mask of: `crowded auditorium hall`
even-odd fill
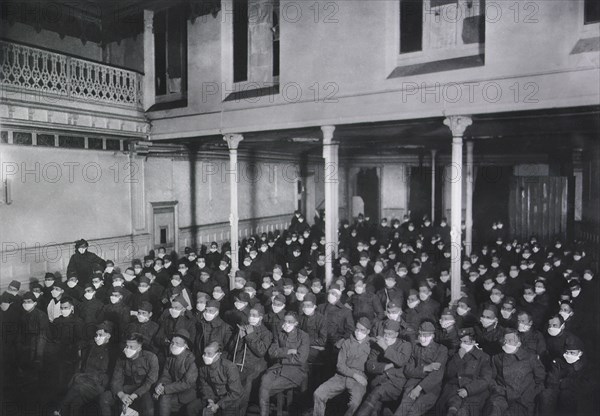
[[[0,0],[0,416],[600,416],[600,1],[589,0]]]

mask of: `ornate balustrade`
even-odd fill
[[[6,41],[0,41],[0,86],[4,89],[8,88],[21,89],[64,98],[103,103],[108,103],[130,107],[141,107],[142,101],[142,75],[137,72],[32,47]]]

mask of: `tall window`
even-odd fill
[[[600,2],[597,0],[585,0],[584,7],[584,24],[589,24],[596,23],[600,22]]]
[[[422,50],[423,22],[423,0],[400,0],[400,53],[406,53],[420,51]]]
[[[260,0],[232,0],[233,10],[233,82],[248,82],[268,83],[279,76],[280,66],[279,4],[279,0],[264,1]]]
[[[187,21],[184,7],[179,4],[178,6],[156,12],[154,16],[155,65],[155,72],[156,76],[155,91],[158,101],[169,101],[184,98],[187,92]]]
[[[248,5],[247,0],[233,0],[233,48],[234,52],[233,56],[234,76],[234,82],[238,82],[247,81],[248,77]]]

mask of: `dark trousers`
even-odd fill
[[[244,414],[239,412],[239,408],[237,405],[230,408],[224,409],[219,409],[215,414],[207,408],[208,402],[206,399],[198,399],[193,401],[187,406],[186,415],[189,416],[211,416],[215,415],[222,416],[240,416]],[[219,399],[212,399],[216,402]]]
[[[355,379],[338,374],[336,374],[320,386],[317,389],[314,394],[314,405],[313,416],[325,416],[326,401],[340,394],[345,391],[349,391],[350,399],[344,416],[352,416],[359,407],[366,392],[366,387],[357,382]]]
[[[367,396],[357,412],[356,416],[366,416],[379,415],[381,408],[385,402],[396,402],[400,399],[406,380],[400,383],[396,380],[393,384],[384,374],[376,377],[371,384],[371,391]]]
[[[83,406],[97,399],[104,391],[104,387],[100,385],[93,379],[85,373],[80,374],[76,374],[72,379],[67,392],[60,405],[60,410],[61,416],[81,416]]]
[[[99,404],[102,416],[111,416],[120,414],[123,409],[123,405],[120,399],[109,390],[101,394],[99,398]],[[136,399],[130,407],[138,411],[141,416],[154,416],[154,404],[150,392],[148,392]],[[130,394],[135,391],[135,387],[128,389],[126,387],[122,390]]]
[[[270,408],[270,397],[278,393],[292,388],[299,387],[299,385],[285,377],[282,377],[277,369],[273,370],[267,370],[261,379],[261,383],[259,393],[260,415],[263,416],[268,416]]]
[[[405,387],[401,403],[394,414],[396,416],[420,416],[424,414],[435,405],[436,402],[440,392],[435,392],[431,393],[422,391],[415,401],[409,397],[409,393],[418,385],[421,380],[419,379],[412,379],[407,382]]]

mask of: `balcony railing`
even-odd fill
[[[142,101],[142,75],[137,72],[32,47],[5,41],[0,41],[0,87],[21,89],[60,97],[100,103],[109,103],[131,107],[141,107]]]

